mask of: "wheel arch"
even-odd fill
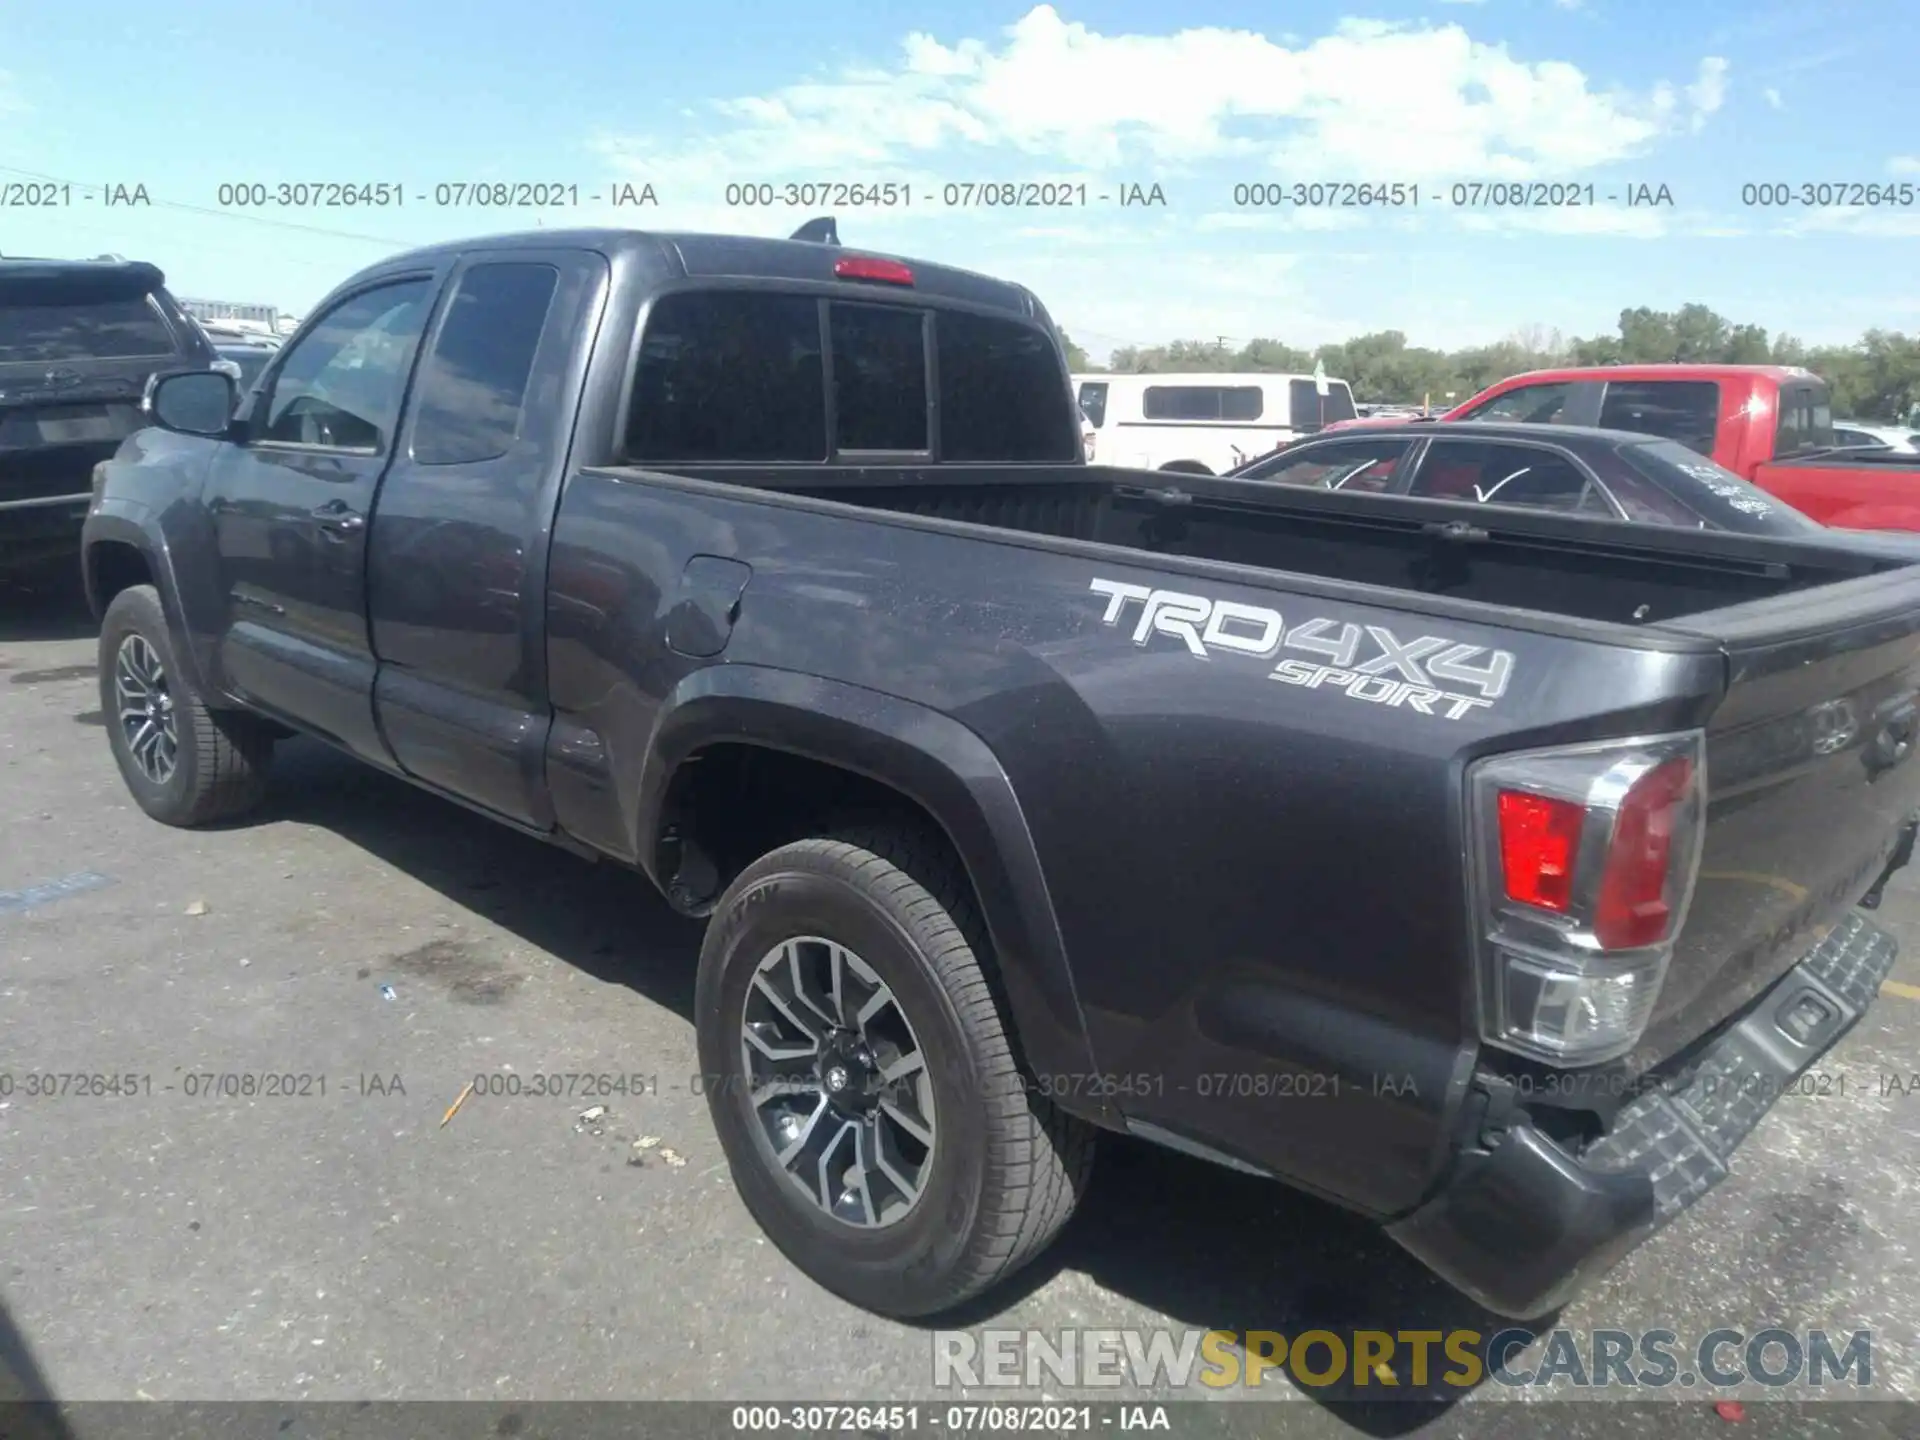
[[[837,802],[923,820],[950,847],[968,878],[990,937],[1023,1058],[1036,1074],[1095,1074],[1088,1034],[1039,857],[1011,781],[986,742],[959,722],[917,704],[851,685],[759,666],[715,664],[683,679],[664,703],[649,744],[632,818],[633,854],[678,909],[701,915],[753,855],[727,844],[729,816],[752,815],[744,834],[779,843],[801,836],[778,832],[782,819],[804,828],[825,821]],[[732,805],[702,766],[718,759],[730,767],[748,759],[774,773],[779,804]],[[1088,1084],[1076,1112],[1113,1124],[1105,1103]],[[691,869],[697,878],[691,889],[682,877]]]
[[[164,537],[129,515],[105,511],[90,516],[84,529],[81,554],[83,582],[90,609],[96,621],[103,619],[114,598],[125,589],[142,584],[152,584],[158,593],[176,660],[203,695],[208,693],[200,651],[187,624],[170,550]]]

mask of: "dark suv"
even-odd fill
[[[118,261],[0,260],[0,572],[77,552],[95,463],[113,456],[123,439],[145,424],[141,409],[144,387],[154,372],[211,368],[216,357],[210,345],[166,291],[162,271],[149,263]]]

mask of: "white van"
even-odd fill
[[[1096,429],[1099,463],[1123,467],[1220,474],[1334,421],[1356,418],[1352,394],[1345,380],[1327,379],[1325,397],[1318,394],[1313,375],[1265,373],[1156,373],[1073,375],[1080,408]]]

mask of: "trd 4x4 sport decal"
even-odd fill
[[[1096,578],[1090,590],[1109,598],[1102,619],[1109,626],[1121,625],[1134,601],[1141,605],[1131,638],[1144,647],[1155,633],[1178,639],[1200,660],[1219,652],[1270,660],[1284,649],[1321,657],[1319,661],[1290,657],[1279,659],[1269,678],[1291,685],[1339,690],[1350,698],[1452,720],[1493,704],[1508,688],[1515,660],[1511,653],[1426,634],[1405,642],[1387,628],[1316,617],[1289,626],[1275,609]]]

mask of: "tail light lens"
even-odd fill
[[[1469,772],[1472,879],[1481,1031],[1487,1043],[1559,1065],[1600,1063],[1629,1052],[1645,1030],[1666,975],[1697,872],[1705,801],[1704,736],[1694,733],[1517,753],[1480,761]]]

